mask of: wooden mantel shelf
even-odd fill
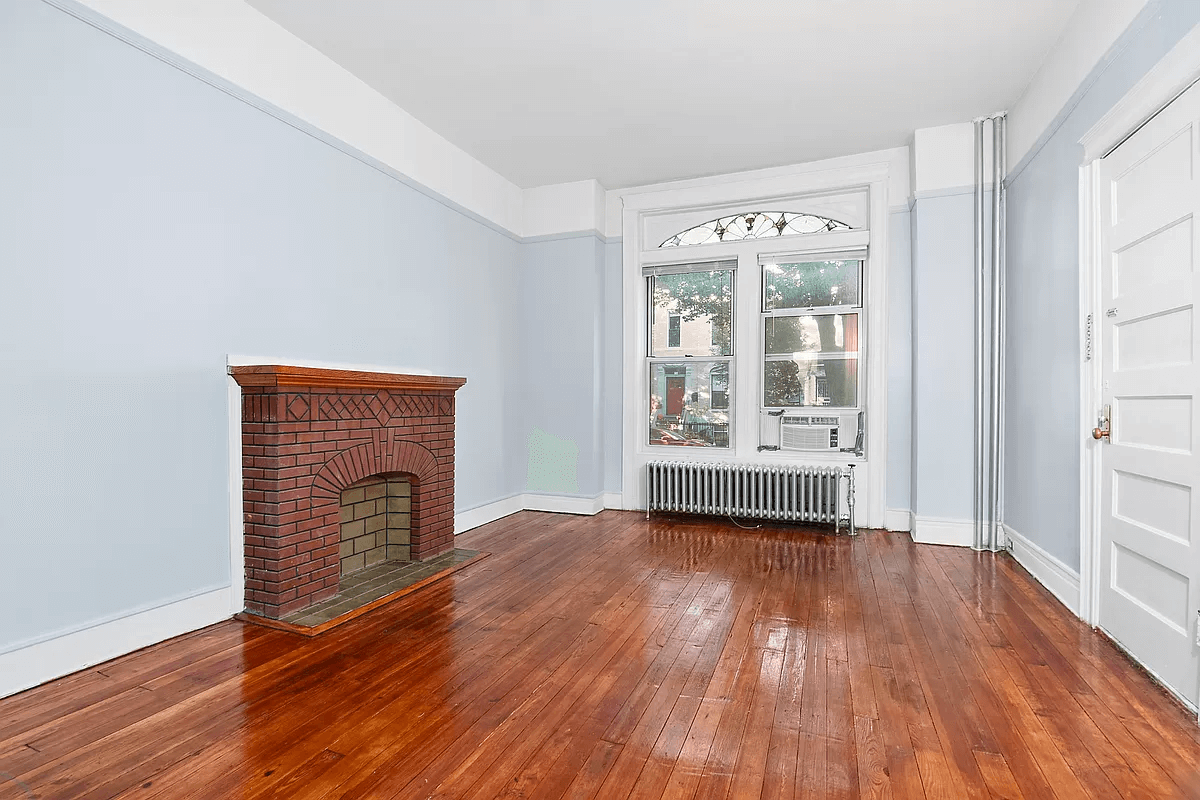
[[[284,365],[243,365],[229,367],[229,373],[242,387],[284,387],[369,388],[404,390],[453,392],[465,384],[466,378],[361,371]]]

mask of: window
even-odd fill
[[[730,365],[733,355],[734,261],[652,267],[646,270],[648,295],[650,299],[647,364],[649,371],[649,445],[729,448],[730,444]]]
[[[768,258],[761,259],[762,291],[763,356],[762,407],[769,408],[825,406],[831,408],[854,409],[859,407],[859,379],[861,292],[863,256],[851,258],[785,261]]]
[[[713,409],[729,409],[729,370],[727,364],[717,364],[710,372],[710,387],[711,405]]]
[[[783,236],[804,235],[851,229],[846,223],[818,215],[789,212],[767,212],[755,211],[719,218],[694,227],[673,236],[662,242],[660,248],[694,245]]]
[[[882,162],[848,159],[844,165],[816,170],[696,181],[622,196],[622,494],[627,506],[640,508],[646,499],[645,464],[662,460],[742,464],[840,466],[854,462],[862,506],[875,524],[882,524],[889,441],[887,315],[891,221],[888,211],[900,160]],[[684,293],[684,284],[697,284],[695,273],[708,280],[720,276],[719,291]],[[692,307],[691,298],[719,300],[720,314]],[[679,315],[679,347],[669,347],[672,316]],[[712,430],[699,428],[714,420]]]

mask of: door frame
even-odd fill
[[[1200,25],[1186,35],[1079,140],[1084,149],[1083,163],[1079,170],[1079,317],[1081,326],[1080,347],[1080,571],[1079,617],[1094,628],[1099,624],[1100,564],[1100,445],[1089,435],[1101,403],[1102,340],[1098,333],[1101,310],[1100,280],[1103,258],[1100,236],[1100,161],[1200,79]]]

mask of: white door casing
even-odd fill
[[[1098,576],[1096,620],[1101,628],[1193,708],[1200,702],[1200,652],[1197,613],[1200,608],[1200,423],[1196,400],[1200,371],[1195,358],[1200,346],[1195,317],[1196,296],[1197,212],[1200,208],[1200,88],[1190,89],[1100,162],[1096,171],[1099,238],[1099,312],[1093,325],[1099,334],[1100,403],[1111,407],[1111,442],[1098,444]]]

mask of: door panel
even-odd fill
[[[1115,227],[1137,226],[1159,217],[1154,208],[1164,202],[1182,204],[1181,196],[1191,190],[1194,157],[1193,126],[1190,120],[1165,135],[1169,137],[1162,141],[1164,124],[1169,124],[1161,114],[1154,122],[1157,128],[1152,148],[1144,146],[1151,137],[1140,137],[1143,145],[1134,158],[1125,157],[1114,163],[1112,183],[1112,220]]]
[[[1190,215],[1154,232],[1115,254],[1113,288],[1114,300],[1123,300],[1130,292],[1153,290],[1166,284],[1190,278],[1193,271],[1192,246],[1193,236],[1193,222]]]
[[[1114,415],[1121,417],[1120,442],[1128,446],[1165,450],[1186,454],[1191,453],[1193,408],[1192,398],[1188,396],[1120,396],[1113,394]]]
[[[1177,364],[1189,364],[1192,360],[1192,308],[1186,307],[1160,311],[1116,324],[1114,332],[1115,357],[1113,367],[1117,372]],[[1131,308],[1132,302],[1127,300],[1121,304],[1127,312],[1135,314],[1143,309]]]
[[[1188,621],[1188,597],[1189,581],[1187,577],[1117,542],[1114,546],[1112,577],[1113,588],[1127,599],[1180,633],[1186,633]]]
[[[1200,697],[1200,649],[1195,645],[1197,609],[1200,605],[1200,538],[1195,534],[1200,515],[1200,460],[1197,445],[1197,333],[1195,320],[1197,227],[1193,222],[1200,207],[1200,183],[1194,174],[1200,146],[1200,90],[1192,89],[1100,162],[1101,284],[1102,402],[1111,406],[1111,437],[1100,445],[1100,626],[1181,697],[1195,705]]]
[[[1142,527],[1145,531],[1172,539],[1186,545],[1190,543],[1191,517],[1191,487],[1170,481],[1130,472],[1113,470],[1113,513],[1117,520]]]

